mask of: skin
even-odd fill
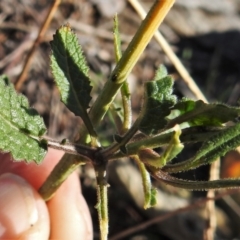
[[[56,239],[60,240],[71,239],[83,239],[87,240],[93,239],[92,225],[89,210],[81,192],[78,174],[75,172],[67,179],[57,191],[51,200],[46,203],[41,197],[37,191],[61,157],[64,152],[50,149],[42,164],[38,166],[34,163],[27,164],[23,162],[15,162],[11,159],[9,154],[0,154],[0,239],[30,239],[41,240]]]

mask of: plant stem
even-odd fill
[[[144,193],[144,209],[151,207],[151,197],[152,186],[149,172],[146,169],[144,163],[142,163],[138,156],[134,155],[133,158],[137,164],[138,165],[142,180],[142,184]]]
[[[195,95],[196,99],[200,99],[204,101],[205,102],[207,102],[207,100],[205,96],[204,96],[199,88],[184,66],[181,61],[176,55],[167,41],[164,37],[160,32],[161,31],[156,31],[154,35],[155,38],[158,43],[163,51],[169,59],[178,72],[179,74],[192,92]],[[146,12],[138,0],[128,0],[128,1],[138,13],[142,20],[146,16]]]
[[[161,135],[156,135],[152,137],[147,137],[141,140],[130,143],[126,145],[128,155],[133,155],[137,154],[138,150],[142,148],[151,148],[151,149],[155,148],[160,147],[169,143],[169,142],[173,136],[174,132],[168,132],[170,133],[159,134]],[[197,132],[198,128],[197,127],[193,127],[193,129],[183,129],[180,138],[181,142],[185,143],[196,142],[202,142],[209,138],[215,133],[216,133],[222,130],[217,128],[209,129],[207,129],[206,132]],[[126,156],[127,155],[121,152],[117,152],[117,153],[108,156],[109,159],[114,159],[121,158]]]
[[[124,118],[123,121],[122,132],[124,133],[129,129],[130,129],[132,121],[132,116],[131,101],[131,97],[128,83],[126,82],[124,82],[121,88],[122,103],[123,107]]]
[[[53,195],[58,188],[67,178],[74,170],[76,170],[79,165],[86,163],[86,161],[84,162],[85,161],[80,162],[74,155],[64,154],[64,155],[61,160],[55,167],[44,183],[40,188],[38,191],[39,193],[45,201],[48,201]]]
[[[108,221],[109,223],[108,216],[108,199],[107,192],[108,186],[106,178],[106,163],[105,161],[101,162],[101,157],[100,159],[100,165],[96,165],[94,166],[95,168],[97,183],[97,199],[98,201],[96,206],[98,213],[99,222],[100,228],[101,240],[107,240],[108,238]],[[99,159],[96,159],[96,163],[98,160]]]
[[[125,80],[121,88],[121,94],[123,109],[123,118],[124,116],[123,122],[122,129],[121,133],[125,133],[131,126],[132,119],[131,102],[131,95],[128,82],[126,81]],[[116,63],[117,61],[118,63],[122,56],[121,47],[121,41],[119,32],[118,21],[117,15],[115,15],[114,20],[114,43]]]
[[[98,185],[97,188],[97,193],[99,197],[101,200],[102,201],[98,202],[99,206],[98,212],[100,224],[100,228],[101,240],[107,240],[108,238],[108,229],[109,225],[108,212],[108,201],[107,192],[108,186],[106,185]]]
[[[213,189],[218,190],[216,189],[233,188],[239,188],[240,183],[240,179],[224,179],[208,181],[195,181],[179,179],[174,177],[163,171],[162,170],[150,167],[147,167],[148,170],[153,177],[158,180],[165,183],[175,187],[187,189],[192,190],[201,190]]]
[[[142,118],[140,116],[134,123],[132,126],[125,134],[122,138],[121,141],[113,144],[107,148],[102,150],[101,153],[105,158],[107,158],[111,155],[115,153],[114,152],[118,151],[121,147],[126,145],[138,130],[139,126],[140,123]]]
[[[91,160],[93,156],[97,149],[98,148],[89,147],[85,145],[80,144],[64,143],[63,143],[48,139],[49,138],[44,138],[42,139],[47,140],[47,146],[51,148],[61,150],[65,152],[66,153],[74,155],[81,156],[87,158]]]
[[[130,72],[138,60],[140,56],[151,39],[154,33],[172,6],[175,0],[161,0],[163,1],[156,0],[154,4],[143,21],[137,32],[127,48],[124,52],[119,62],[118,62],[109,79],[106,83],[102,91],[95,102],[90,110],[89,115],[92,122],[95,127],[101,120],[105,114],[116,95],[119,89],[127,78]]]
[[[146,16],[134,37],[128,46],[125,52],[113,71],[110,77],[110,80],[117,83],[122,83],[126,78],[129,74],[132,69],[135,65],[143,51],[151,39],[160,24],[161,23],[172,6],[175,0],[156,0]]]
[[[52,171],[46,180],[40,188],[39,193],[46,202],[52,197],[54,193],[58,188],[67,178],[73,171],[77,169],[77,167],[88,162],[90,162],[98,149],[93,147],[86,146],[86,145],[66,143],[67,144],[57,142],[50,139],[46,137],[42,138],[42,140],[47,142],[48,147],[60,150],[65,151],[65,154]]]

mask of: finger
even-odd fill
[[[43,240],[47,240],[49,237],[50,227],[49,221],[50,223],[47,207],[45,203],[39,195],[34,188],[33,188],[22,178],[16,175],[9,173],[1,175],[0,180],[0,239],[19,239],[23,240],[28,239]]]
[[[90,216],[88,208],[82,195],[81,196],[79,180],[76,173],[73,173],[62,185],[57,191],[52,199],[48,202],[49,211],[51,219],[51,239],[79,239],[79,236],[84,236],[83,239],[88,239],[87,236],[90,236],[89,239],[92,239],[92,225]],[[56,164],[62,156],[63,152],[50,149],[49,148],[48,153],[43,162],[39,165],[32,163],[27,164],[24,162],[15,162],[11,161],[8,154],[4,154],[0,162],[0,174],[7,172],[11,172],[19,175],[23,177],[37,189],[40,187]],[[68,235],[73,237],[69,238],[69,237],[64,238],[61,236],[68,236]],[[76,219],[73,221],[71,220]]]
[[[89,240],[93,239],[92,231],[92,224],[88,207],[80,191],[80,187],[78,175],[75,172],[65,181],[55,194],[53,198],[47,203],[50,215],[51,221],[51,232],[50,239],[65,239],[78,240],[80,239]]]
[[[43,183],[46,179],[54,167],[64,154],[62,151],[58,151],[53,149],[49,149],[47,154],[42,163],[38,165],[37,164],[33,162],[29,163],[23,162],[25,161],[18,162],[12,159],[11,158],[9,154],[2,154],[0,164],[0,175],[4,173],[10,172],[20,176],[26,179],[35,189],[39,189],[39,188]]]

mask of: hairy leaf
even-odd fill
[[[158,169],[157,170],[153,168],[148,168],[149,171],[154,178],[172,186],[196,191],[199,190],[204,191],[202,190],[215,189],[233,188],[240,187],[240,179],[223,179],[211,181],[193,181],[181,179],[171,176],[169,174]]]
[[[170,172],[174,172],[185,171],[199,167],[201,165],[208,164],[216,160],[218,157],[223,156],[229,151],[234,149],[240,146],[240,123],[238,123],[234,126],[230,127],[215,134],[211,137],[205,141],[199,150],[194,157],[189,159],[189,160],[176,164],[172,165],[168,165],[164,167],[164,171]]]
[[[173,130],[174,130],[171,139],[170,139],[166,148],[162,154],[160,155],[153,150],[148,148],[143,148],[138,151],[138,155],[141,161],[147,164],[156,168],[161,168],[164,166],[181,152],[184,147],[185,146],[181,143],[179,138],[181,133],[181,129],[180,129],[179,125],[176,125]]]
[[[148,171],[146,170],[145,166],[137,156],[133,156],[133,158],[136,162],[138,165],[142,179],[142,182],[144,194],[144,209],[147,209],[155,205],[156,205],[156,196],[157,192],[155,188],[152,187],[150,175]]]
[[[169,142],[167,147],[163,153],[161,157],[161,161],[164,167],[164,165],[165,165],[174,158],[183,150],[184,146],[181,142],[179,138],[181,134],[181,130],[179,126],[180,125],[176,125],[173,129],[174,134]]]
[[[56,33],[51,44],[52,49],[51,60],[51,66],[53,75],[55,79],[57,85],[60,91],[62,102],[76,115],[82,117],[83,120],[87,127],[90,132],[93,132],[92,126],[86,110],[89,107],[89,103],[91,99],[90,93],[92,88],[90,85],[88,74],[88,67],[85,60],[82,50],[79,44],[76,35],[72,31],[69,25],[65,25],[60,28]]]
[[[36,163],[40,163],[43,159],[46,153],[46,145],[42,142],[39,141],[39,137],[43,135],[46,131],[46,129],[42,118],[40,117],[35,109],[29,108],[28,100],[22,95],[16,93],[14,88],[12,84],[10,84],[6,76],[0,76],[0,107],[1,111],[0,118],[0,149],[6,152],[10,152],[15,160],[24,160],[29,161],[34,160]]]
[[[214,104],[207,104],[200,100],[199,101],[185,100],[186,101],[181,101],[176,104],[173,109],[174,110],[178,110],[180,113],[180,115],[169,122],[168,127],[171,127],[175,125],[175,124],[179,124],[184,122],[188,122],[190,126],[221,126],[221,123],[222,124],[235,119],[236,118],[240,115],[240,108],[232,107],[230,107],[226,105],[218,103]]]
[[[141,122],[139,128],[142,132],[148,135],[151,134],[155,134],[166,126],[167,122],[168,121],[164,118],[169,115],[171,110],[170,109],[176,102],[176,96],[172,94],[173,81],[171,77],[167,76],[159,80],[147,82],[145,85],[145,95],[143,107],[141,114],[143,117]]]
[[[157,70],[155,74],[154,80],[158,80],[163,78],[167,76],[168,74],[167,70],[165,66],[161,64]]]

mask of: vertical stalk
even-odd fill
[[[127,48],[124,52],[119,62],[118,62],[109,79],[106,83],[102,91],[93,105],[89,113],[90,119],[95,127],[101,120],[105,114],[114,99],[117,92],[127,78],[132,69],[135,65],[137,61],[159,26],[172,6],[175,0],[156,0],[132,40]]]
[[[98,200],[96,208],[97,208],[99,221],[100,230],[101,240],[107,240],[108,238],[108,228],[109,224],[108,213],[108,202],[107,189],[108,187],[106,179],[106,169],[95,169],[96,173],[97,183],[97,198]]]
[[[132,119],[131,100],[131,95],[128,83],[126,79],[121,87],[121,94],[123,110],[123,122],[120,133],[124,133],[131,127]],[[117,15],[115,15],[114,20],[114,43],[115,53],[116,63],[117,61],[118,63],[122,56],[121,45],[121,41],[119,31],[118,19]]]
[[[128,46],[122,57],[118,63],[110,76],[110,80],[116,83],[122,83],[126,78],[129,74],[132,69],[135,65],[145,48],[153,36],[155,32],[161,23],[172,6],[175,0],[156,0],[155,2],[149,11],[146,17],[139,28],[134,37]]]
[[[127,130],[130,129],[132,122],[132,117],[131,100],[131,96],[129,86],[127,82],[124,82],[121,88],[121,93],[123,109],[123,121],[122,132],[125,133],[126,133]]]

